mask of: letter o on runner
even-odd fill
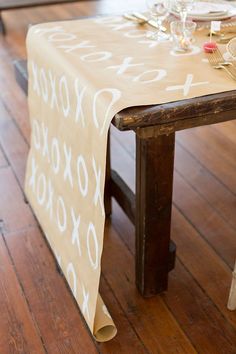
[[[40,150],[41,145],[40,138],[40,129],[38,121],[35,118],[33,121],[33,128],[32,126],[33,134],[33,139],[34,145],[36,150]]]
[[[67,117],[69,113],[70,109],[70,103],[68,87],[67,81],[65,76],[62,76],[59,83],[59,90],[61,103],[64,116],[65,117]]]
[[[72,291],[75,298],[76,298],[77,288],[77,282],[75,270],[73,264],[70,262],[67,267],[67,279],[70,287]],[[73,283],[71,284],[70,280],[70,276],[71,274]]]
[[[58,197],[57,204],[57,208],[56,212],[57,216],[57,224],[60,231],[62,233],[66,230],[67,226],[67,217],[66,210],[63,198],[62,197]]]
[[[38,178],[37,183],[37,189],[36,194],[39,205],[43,205],[45,201],[46,195],[46,180],[45,175],[41,173]]]
[[[107,60],[112,57],[112,54],[113,53],[104,51],[105,52],[95,52],[84,55],[80,57],[81,60],[89,62],[96,62],[103,61]]]
[[[58,141],[55,137],[52,139],[51,150],[51,159],[54,173],[57,174],[58,174],[60,166],[60,156],[59,145]]]
[[[153,69],[155,70],[150,70],[146,71],[141,74],[137,76],[132,80],[135,82],[139,82],[143,84],[147,84],[158,81],[162,80],[166,75],[167,75],[166,70],[162,69]],[[146,79],[146,80],[144,79],[145,75],[147,76],[151,76],[149,75],[153,73],[156,74],[153,78]]]
[[[111,110],[112,109],[114,104],[119,100],[121,96],[121,92],[117,89],[113,88],[105,88],[96,92],[94,96],[92,109],[93,115],[93,120],[96,128],[100,129],[100,135],[102,135],[104,131],[105,127],[108,122],[108,118],[110,118]],[[102,116],[104,117],[103,123],[101,127],[99,125],[97,114],[97,101],[99,96],[102,95],[107,95],[107,94],[111,95],[111,98],[110,103],[108,100],[108,105],[106,108],[106,110]]]
[[[98,267],[99,258],[98,251],[98,242],[96,232],[94,225],[90,222],[88,227],[87,236],[87,248],[89,260],[93,269],[96,270]],[[94,252],[91,251],[91,240],[93,240],[94,246]]]
[[[147,30],[143,30],[137,29],[139,30],[134,29],[136,30],[130,30],[130,31],[125,33],[124,36],[130,38],[146,38],[147,36],[148,31]]]
[[[84,197],[87,195],[88,191],[88,173],[84,158],[83,157],[82,155],[79,155],[77,161],[77,167],[78,183],[79,189],[83,197]]]
[[[45,72],[43,68],[41,68],[40,73],[40,84],[42,92],[43,99],[46,104],[48,101],[48,85],[46,76]]]
[[[58,32],[58,33],[51,34],[48,38],[48,41],[51,42],[67,41],[71,41],[77,39],[76,35],[71,33]]]

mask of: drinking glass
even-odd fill
[[[156,20],[157,24],[157,31],[152,33],[147,36],[157,41],[169,40],[169,35],[165,33],[161,30],[163,21],[166,19],[169,14],[170,8],[170,0],[146,0],[146,3],[149,10],[152,18]]]
[[[193,6],[194,0],[175,0],[174,5],[175,3],[175,8],[180,15],[181,21],[185,24],[189,10],[191,10]]]
[[[196,23],[195,23],[191,21],[187,21],[184,23],[181,21],[175,21],[171,22],[170,27],[170,28],[174,46],[174,50],[177,52],[187,52],[191,50],[193,39],[194,41],[193,34],[196,29]],[[185,29],[182,27],[185,26]]]

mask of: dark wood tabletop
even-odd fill
[[[167,103],[149,106],[143,106],[128,108],[121,111],[114,116],[112,123],[120,130],[138,130],[139,134],[153,135],[167,134],[176,131],[199,126],[217,123],[229,120],[236,119],[236,90],[199,97]],[[16,62],[17,73],[21,75],[17,78],[21,81],[21,86],[27,94],[28,81],[27,68],[27,62],[23,60]],[[141,133],[140,128],[146,128]]]

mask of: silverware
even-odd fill
[[[236,81],[236,71],[234,66],[232,63],[225,61],[222,55],[218,49],[208,54],[208,59],[211,66],[215,69],[223,69],[230,77]]]
[[[225,66],[229,66],[233,69],[235,70],[235,76],[236,74],[236,68],[234,64],[235,63],[229,62],[231,61],[226,61],[223,56],[219,49],[218,48],[212,53],[214,56],[216,61],[220,64]]]
[[[231,31],[230,29],[226,30],[222,29],[224,30],[219,31],[215,32],[217,31],[208,32],[207,36],[212,36],[210,35],[214,36],[219,37],[224,37],[224,36],[233,34],[236,35],[236,29],[234,30],[232,29]]]
[[[133,12],[132,15],[138,19],[145,21],[146,21],[146,23],[153,27],[157,29],[158,27],[159,29],[159,27],[156,22],[157,21],[155,21],[151,19],[150,19],[141,13],[137,12]],[[161,26],[161,31],[165,32],[167,29],[163,26]]]
[[[123,14],[123,17],[128,20],[133,21],[139,25],[141,25],[146,24],[148,20],[140,19],[131,14],[127,13]]]
[[[215,41],[218,43],[223,44],[227,44],[232,38],[236,37],[236,33],[235,33],[232,35],[225,36],[225,35],[220,37],[220,38]]]

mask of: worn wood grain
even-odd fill
[[[186,223],[186,219],[176,209],[175,216],[175,222],[173,226],[174,229],[173,234],[175,235],[174,239],[179,247],[179,257],[183,263],[189,270],[194,277],[197,278],[200,285],[216,305],[228,321],[236,328],[236,313],[229,312],[226,307],[231,280],[231,269],[226,264],[209,245],[205,240],[200,237],[198,232],[190,224]]]
[[[229,121],[226,125],[222,125],[218,124],[211,127],[213,130],[217,131],[220,136],[224,136],[227,140],[229,140],[233,143],[235,144],[236,143],[235,138],[236,133],[236,129],[235,125],[233,121]]]
[[[100,289],[102,298],[109,307],[109,311],[114,319],[116,319],[117,327],[119,335],[115,337],[112,341],[105,343],[100,343],[99,348],[103,354],[107,354],[132,353],[145,354],[150,353],[131,324],[129,318],[122,308],[113,289],[105,278],[106,277],[102,276],[101,281]]]
[[[82,0],[80,0],[0,0],[0,10],[6,10],[22,8],[27,7],[42,6],[55,4],[59,4],[77,2]],[[85,0],[83,0],[83,1],[87,1]]]
[[[1,314],[0,319],[0,352],[3,354],[13,353],[18,354],[41,354],[46,353],[36,324],[28,307],[20,285],[17,278],[14,267],[11,262],[8,252],[1,234],[0,235],[0,310]]]
[[[178,142],[182,146],[192,154],[198,161],[199,159],[215,177],[215,178],[219,180],[235,195],[236,193],[236,185],[235,170],[235,166],[228,163],[228,161],[221,157],[216,154],[215,155],[214,146],[210,146],[206,143],[200,142],[198,138],[190,131],[180,131],[178,137],[179,137]],[[201,129],[205,129],[204,127]]]
[[[198,128],[193,130],[191,132],[198,140],[200,144],[204,144],[204,146],[207,150],[211,150],[220,158],[224,159],[230,166],[231,164],[233,168],[236,168],[236,160],[235,156],[236,152],[236,141],[233,142],[229,139],[223,135],[219,134],[216,130],[212,129],[210,136],[208,135],[206,130]],[[212,149],[212,146],[214,146],[214,149]]]
[[[167,290],[168,278],[168,263],[170,239],[171,216],[174,158],[175,132],[167,136],[163,135],[158,138],[141,139],[136,135],[136,186],[135,190],[136,198],[136,213],[135,224],[136,246],[136,283],[142,295],[147,296],[151,296],[157,293]]]
[[[1,101],[0,102],[0,142],[5,152],[7,158],[11,163],[15,174],[21,185],[23,186],[24,182],[25,173],[26,167],[26,161],[29,149],[27,144],[22,137],[14,121],[6,110]],[[20,144],[15,144],[15,141],[20,141]]]
[[[5,235],[6,242],[13,259],[15,268],[21,281],[22,287],[26,297],[31,311],[38,325],[47,353],[55,354],[59,353],[78,354],[83,354],[87,352],[93,354],[98,352],[95,344],[91,338],[90,333],[81,317],[79,310],[69,290],[57,269],[55,260],[49,250],[48,246],[39,229],[36,226],[16,233],[10,233]]]
[[[5,167],[9,164],[8,163],[3,153],[3,151],[0,145],[0,168]]]
[[[196,197],[205,199],[204,206],[207,201],[207,207],[211,207],[224,219],[226,223],[230,225],[236,230],[235,206],[236,200],[235,195],[218,179],[208,170],[207,166],[204,165],[190,153],[177,142],[175,150],[176,156],[176,161],[175,168],[179,175],[189,184],[190,188],[196,192],[200,196]],[[227,126],[230,122],[228,122],[224,125],[221,125],[221,127]],[[178,140],[178,133],[177,138]]]
[[[115,230],[107,226],[104,246],[103,261],[103,273],[109,283],[113,288],[125,313],[127,313],[130,321],[144,344],[150,353],[184,353],[188,354],[196,352],[186,336],[178,326],[173,316],[160,297],[147,299],[143,299],[135,288],[134,271],[134,260],[130,252],[124,246]],[[111,266],[115,263],[115,267]]]
[[[236,107],[236,91],[230,91],[187,100],[152,106],[142,107],[142,110],[138,107],[126,109],[116,115],[115,120],[115,124],[119,130],[135,129],[139,127],[145,127],[157,125],[161,122],[162,124],[167,123],[172,123],[173,125],[179,120],[183,120],[181,129],[186,129],[191,127],[195,119],[197,122],[194,126],[209,124],[215,119],[216,122],[225,121],[235,119]],[[208,119],[210,123],[207,123]]]
[[[204,198],[191,188],[189,184],[185,182],[184,178],[177,173],[176,172],[174,186],[174,202],[178,207],[182,214],[184,214],[193,227],[198,229],[204,239],[205,238],[210,243],[213,248],[232,269],[235,261],[236,241],[235,234],[236,236],[236,230],[221,217],[218,212],[214,210],[212,206],[208,204]],[[182,193],[183,189],[185,191],[184,198]],[[191,208],[188,206],[191,205]]]
[[[0,169],[0,217],[1,227],[4,232],[8,232],[15,231],[29,227],[35,224],[35,220],[32,214],[28,204],[25,204],[24,197],[15,177],[11,168],[8,167]]]

